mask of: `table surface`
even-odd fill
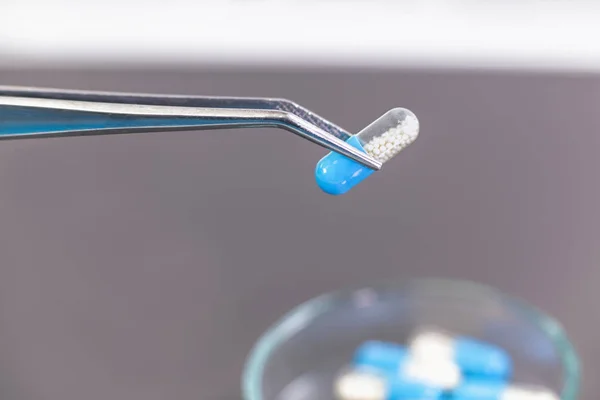
[[[562,321],[582,355],[584,367],[583,400],[600,390],[600,382],[588,373],[600,369],[600,314],[595,310],[600,280],[600,186],[598,182],[600,139],[600,80],[593,76],[532,75],[454,72],[223,69],[196,69],[99,71],[85,70],[0,70],[0,83],[86,89],[215,95],[280,96],[292,99],[355,132],[393,106],[411,108],[421,119],[421,137],[405,153],[347,195],[336,199],[320,192],[313,181],[313,167],[325,151],[282,130],[209,131],[2,142],[0,149],[0,255],[0,370],[3,398],[31,400],[151,400],[178,399],[239,400],[239,380],[246,354],[263,330],[289,308],[322,292],[364,282],[430,276],[464,278],[491,284],[541,306]],[[379,233],[363,235],[365,225]]]

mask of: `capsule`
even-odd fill
[[[451,360],[458,365],[464,375],[468,375],[486,377],[500,379],[506,379],[512,374],[512,362],[508,354],[502,349],[493,345],[465,337],[453,337],[445,333],[434,331],[427,331],[416,335],[410,344],[410,351],[417,357],[423,359],[431,359],[435,360],[446,359]]]
[[[380,371],[391,376],[396,376],[401,380],[413,382],[418,382],[435,387],[445,389],[451,389],[457,386],[461,380],[460,368],[448,359],[437,360],[427,359],[420,359],[412,356],[406,348],[396,344],[376,341],[369,341],[360,346],[355,353],[353,362],[356,367],[363,368],[369,368]]]
[[[450,400],[559,400],[558,396],[554,393],[546,388],[540,387],[516,385],[510,385],[501,381],[471,380],[465,382],[455,389],[450,396]]]
[[[369,125],[357,134],[350,137],[347,143],[384,163],[388,161],[410,144],[417,138],[419,130],[419,122],[415,115],[409,110],[402,108],[396,108],[389,111]],[[315,171],[315,178],[318,185],[324,192],[333,195],[342,195],[364,180],[375,171],[335,152],[331,152],[318,162]]]
[[[439,400],[442,396],[442,391],[437,388],[417,382],[402,380],[398,376],[379,373],[365,369],[356,369],[340,375],[335,383],[335,394],[337,399],[342,400],[412,400],[416,399],[423,400]]]

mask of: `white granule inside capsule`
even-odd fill
[[[385,163],[413,142],[418,137],[418,120],[413,117],[407,117],[401,124],[388,130],[381,135],[373,138],[369,142],[364,145],[364,150],[370,155],[379,161]]]

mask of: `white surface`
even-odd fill
[[[523,0],[469,1],[383,0],[297,0],[168,0],[107,0],[103,1],[69,0],[2,0],[0,12],[0,59],[4,64],[39,63],[147,63],[166,64],[187,62],[265,64],[401,65],[594,70],[600,70],[600,7],[595,1]]]

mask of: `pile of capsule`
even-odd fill
[[[336,397],[341,400],[559,400],[552,391],[542,387],[511,384],[509,380],[512,372],[512,361],[504,350],[495,346],[466,337],[455,337],[439,331],[430,330],[420,332],[413,336],[407,347],[393,343],[370,341],[364,343],[356,349],[351,367],[338,376],[334,388]]]

